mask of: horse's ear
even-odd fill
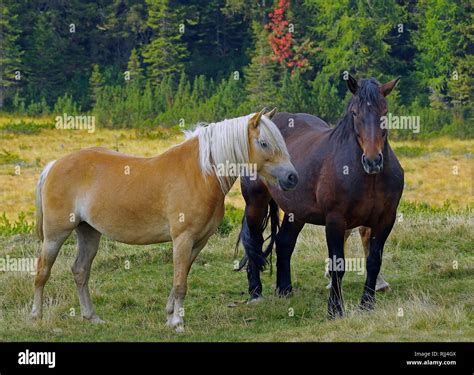
[[[249,126],[250,124],[253,128],[257,128],[260,122],[261,117],[262,117],[267,110],[267,109],[265,106],[261,111],[255,114],[249,121]]]
[[[355,95],[358,89],[358,85],[357,81],[354,77],[349,74],[347,82],[348,87],[351,92]]]
[[[397,78],[391,81],[380,86],[380,90],[382,94],[384,97],[388,96],[398,83],[400,79],[400,77]]]
[[[273,108],[269,113],[268,111],[265,115],[270,119],[272,119],[275,114],[276,114],[277,110],[276,106],[275,108]]]

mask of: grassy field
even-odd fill
[[[405,170],[406,184],[402,207],[403,219],[397,222],[385,248],[383,274],[392,287],[391,292],[378,294],[377,310],[369,314],[357,310],[365,276],[352,272],[346,272],[343,289],[348,314],[345,319],[333,321],[326,320],[327,292],[323,265],[327,255],[323,227],[307,226],[300,236],[293,259],[294,296],[288,299],[280,299],[273,296],[275,276],[266,271],[263,276],[265,300],[257,305],[246,305],[246,275],[232,271],[235,258],[233,253],[238,227],[233,221],[228,235],[215,235],[194,264],[189,279],[189,292],[185,304],[186,334],[177,335],[166,327],[164,307],[172,282],[172,261],[171,244],[148,246],[130,246],[103,239],[92,272],[90,286],[97,312],[107,323],[101,326],[81,322],[78,297],[70,268],[76,255],[75,240],[72,236],[62,248],[45,291],[44,319],[39,325],[29,319],[33,289],[33,275],[25,272],[0,272],[0,340],[105,341],[472,341],[474,337],[474,224],[472,218],[473,188],[472,141],[439,139],[427,141],[392,142]],[[61,131],[50,128],[51,119],[23,119],[23,125],[10,126],[19,119],[0,117],[0,213],[13,222],[23,210],[29,223],[33,221],[34,187],[40,171],[46,162],[83,147],[99,145],[138,155],[154,155],[182,140],[182,135],[172,131],[141,134],[131,130],[98,130],[92,134],[81,131]],[[0,237],[0,257],[36,257],[40,242],[29,233]],[[361,257],[363,253],[357,233],[349,238],[347,257]],[[243,207],[237,185],[230,194],[226,203],[236,207]]]

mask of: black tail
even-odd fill
[[[243,269],[250,258],[258,268],[259,270],[263,270],[268,262],[266,258],[271,255],[280,226],[279,217],[279,208],[277,204],[274,200],[270,200],[266,214],[261,227],[261,233],[263,234],[270,220],[270,225],[271,233],[263,242],[261,236],[257,239],[252,237],[250,230],[247,223],[246,216],[243,217],[241,230],[238,237],[235,250],[237,252],[240,242],[244,244],[245,254],[234,271],[239,271]],[[263,243],[269,239],[271,239],[264,252],[262,251]]]

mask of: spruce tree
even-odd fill
[[[9,91],[19,84],[20,80],[17,79],[15,72],[19,71],[21,75],[21,68],[20,70],[22,52],[18,43],[18,39],[20,31],[17,22],[18,16],[13,14],[12,13],[7,5],[3,3],[0,3],[0,109],[3,108],[5,98],[6,98]]]
[[[91,107],[96,105],[99,92],[103,85],[103,80],[99,65],[94,63],[91,75],[89,81],[90,93],[89,95]]]
[[[187,51],[186,47],[182,41],[182,33],[180,30],[180,25],[184,24],[184,20],[181,16],[181,8],[174,2],[167,0],[147,0],[148,12],[148,17],[147,24],[152,29],[154,34],[150,43],[145,46],[143,52],[144,61],[148,64],[148,75],[152,80],[155,85],[159,84],[164,76],[179,72],[183,70],[183,62],[187,55]]]
[[[260,23],[254,21],[253,26],[255,45],[251,51],[251,63],[244,72],[245,76],[246,88],[248,95],[249,105],[255,110],[264,106],[270,107],[276,104],[277,96],[277,85],[278,77],[281,70],[278,63],[271,58],[272,54],[272,50],[268,40],[268,31],[264,29]]]
[[[134,47],[134,49],[132,49],[128,63],[128,69],[130,81],[141,81],[143,77],[143,70],[140,63],[140,59],[137,51]]]

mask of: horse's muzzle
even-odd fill
[[[383,156],[380,152],[373,160],[367,158],[365,154],[362,155],[361,161],[365,172],[369,174],[375,174],[380,173],[383,169]]]

